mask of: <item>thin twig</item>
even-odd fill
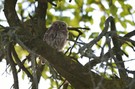
[[[68,27],[68,30],[74,30],[78,31],[78,29],[89,30],[90,30],[90,28],[84,27]]]
[[[33,79],[32,84],[32,89],[35,88],[33,89],[38,89],[38,83],[37,72],[37,68],[36,57],[37,56],[33,55],[31,57],[32,70]]]
[[[31,80],[33,80],[33,78],[30,72],[28,71],[20,60],[14,48],[12,46],[12,52],[16,62],[17,62],[17,65],[26,73],[28,77],[30,77]]]
[[[70,56],[72,52],[72,50],[75,46],[77,42],[77,41],[79,38],[80,34],[79,34],[76,39],[72,47],[71,48],[68,56]]]
[[[134,30],[130,32],[125,35],[124,37],[126,37],[130,38],[135,35],[135,30]]]
[[[83,45],[87,43],[81,42],[76,41],[78,42],[75,41],[77,40],[72,40],[68,39],[68,41],[77,42],[75,43],[80,44]]]
[[[57,5],[56,4],[51,1],[53,0],[47,0],[49,3],[56,7]]]
[[[114,18],[110,16],[111,17],[107,18],[107,20],[105,22],[105,26],[103,30],[99,35],[99,36],[94,39],[87,44],[86,44],[82,47],[80,47],[79,52],[80,53],[83,55],[82,53],[84,53],[84,51],[86,48],[91,49],[91,47],[99,41],[107,32],[109,27],[109,22]]]
[[[124,41],[123,44],[125,41],[128,41],[131,42],[135,46],[135,41],[128,38],[128,37],[121,37],[121,36],[119,36],[119,39],[121,39],[122,41]],[[122,42],[121,43],[122,43]]]

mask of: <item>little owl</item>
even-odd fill
[[[66,42],[68,37],[67,24],[65,22],[61,21],[57,21],[53,22],[53,23],[49,29],[45,32],[43,40],[44,41],[53,48],[57,50],[57,51],[61,51],[64,46]]]

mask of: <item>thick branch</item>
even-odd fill
[[[13,27],[13,26],[17,26],[22,24],[21,23],[19,19],[15,10],[15,8],[17,0],[5,0],[4,7],[4,13],[9,24],[9,25]]]
[[[33,27],[32,30],[33,28],[37,35],[39,35],[41,37],[44,33],[46,29],[45,23],[46,25],[46,20],[45,20],[47,12],[48,4],[46,1],[38,0],[38,6],[37,6],[34,18],[36,18],[36,25],[35,23],[31,26]],[[31,19],[32,21],[34,20],[32,19]]]
[[[75,87],[77,88],[75,89],[90,89],[94,86],[92,84],[90,75],[88,70],[84,69],[86,68],[82,66],[82,65],[75,62],[71,59],[68,57],[64,56],[64,54],[62,53],[57,52],[49,46],[46,44],[42,42],[42,40],[40,40],[40,39],[35,42],[37,43],[41,42],[43,43],[40,45],[40,49],[37,50],[38,55],[39,54],[48,60],[59,73],[64,77]],[[99,76],[97,75],[93,75],[97,77]]]
[[[35,51],[35,52],[48,60],[58,72],[70,82],[75,88],[76,89],[92,89],[94,88],[93,84],[98,85],[98,84],[100,81],[101,77],[96,74],[97,73],[91,72],[84,67],[80,64],[76,62],[69,57],[65,56],[63,53],[57,52],[57,51],[53,49],[44,42],[43,42],[42,38],[43,38],[41,34],[41,38],[35,38],[34,40],[33,36],[30,36],[26,34],[25,36],[33,39],[26,43],[25,41],[30,39],[22,40],[23,42],[21,43],[25,43],[26,47],[30,49],[29,51],[33,52]],[[16,23],[19,23],[19,20],[16,13],[14,7],[15,9],[16,0],[5,0],[5,6],[4,11],[7,19],[11,27],[12,26],[19,25]],[[124,89],[122,88],[126,86],[121,82],[121,80],[117,79],[119,80],[112,81],[114,80],[103,80],[103,88],[100,89],[114,89],[114,85],[116,89]],[[41,12],[48,8],[47,7],[47,3],[42,3],[41,8],[43,7],[44,9],[41,10],[41,11],[36,12],[41,14],[39,16],[38,19],[41,19],[44,18]],[[40,21],[38,20],[38,25],[35,25],[36,30],[41,30],[44,23],[42,23],[45,20],[41,21],[41,26],[40,23]],[[108,23],[110,21],[109,18],[106,22],[105,30],[102,31],[107,31],[109,26]],[[102,38],[97,38],[94,41],[95,44],[95,41],[98,41]],[[104,36],[105,32],[103,32],[100,36],[100,37]],[[12,3],[10,7],[10,8],[8,7],[9,3]],[[86,46],[90,46],[93,44],[90,44]],[[16,18],[18,19],[16,22]],[[121,84],[122,86],[118,85]],[[45,5],[46,5],[46,6],[42,6]],[[33,50],[31,49],[34,49],[34,51]],[[110,85],[112,84],[113,86]],[[28,45],[29,44],[31,45]],[[109,85],[111,86],[108,86]]]

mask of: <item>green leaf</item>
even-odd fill
[[[95,9],[93,7],[89,7],[84,10],[87,12],[91,12]]]
[[[98,36],[99,34],[99,32],[94,32],[88,37],[90,38],[94,38]]]
[[[74,30],[68,32],[72,33],[75,37],[76,35],[76,37],[80,34],[76,31],[72,31]]]
[[[86,14],[82,16],[82,20],[86,22],[89,21],[93,20],[92,19],[92,16],[88,16],[88,14]]]
[[[86,36],[85,32],[84,31],[82,35],[81,36],[81,37],[85,38]]]
[[[125,19],[125,22],[128,22],[129,24],[134,26],[135,25],[133,21]]]
[[[18,55],[19,59],[21,59],[23,57],[28,55],[29,53],[27,51],[17,44],[16,46],[15,44],[15,49]]]
[[[121,18],[122,17],[123,17],[129,14],[126,10],[120,13]]]
[[[130,10],[132,9],[131,5],[127,4],[126,4],[122,6],[123,11],[120,13],[120,16],[123,17],[130,14]]]
[[[44,66],[44,68],[42,72],[42,77],[45,79],[49,78],[48,77],[46,73],[49,69],[48,70],[48,66]]]
[[[27,0],[31,3],[35,2],[35,0]]]
[[[22,9],[22,3],[18,3],[18,8],[21,9]]]
[[[126,34],[128,32],[124,31],[118,31],[118,34]]]
[[[75,0],[75,1],[79,7],[82,7],[83,3],[83,0]]]
[[[77,7],[77,5],[72,5],[70,4],[65,8],[70,9],[76,9]]]
[[[118,8],[114,5],[113,4],[110,6],[110,10],[113,16],[115,16],[117,12]]]
[[[22,76],[23,81],[26,74],[23,70],[22,75]]]
[[[97,45],[98,43],[97,48],[102,48],[98,46],[101,46],[102,41],[100,39],[97,43]]]
[[[104,23],[106,19],[106,17],[104,16],[101,17],[100,28],[103,29],[104,27]]]
[[[95,2],[95,0],[87,0],[87,4],[89,5]]]
[[[120,21],[120,24],[125,28],[127,28],[127,23],[126,25],[125,21]]]
[[[131,8],[133,7],[129,4],[126,4],[126,8],[129,10],[133,9]]]

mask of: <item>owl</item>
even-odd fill
[[[62,51],[62,49],[67,41],[68,35],[67,24],[65,22],[61,21],[57,21],[53,22],[49,29],[45,32],[43,40],[44,41],[53,48],[57,50],[58,51]]]

